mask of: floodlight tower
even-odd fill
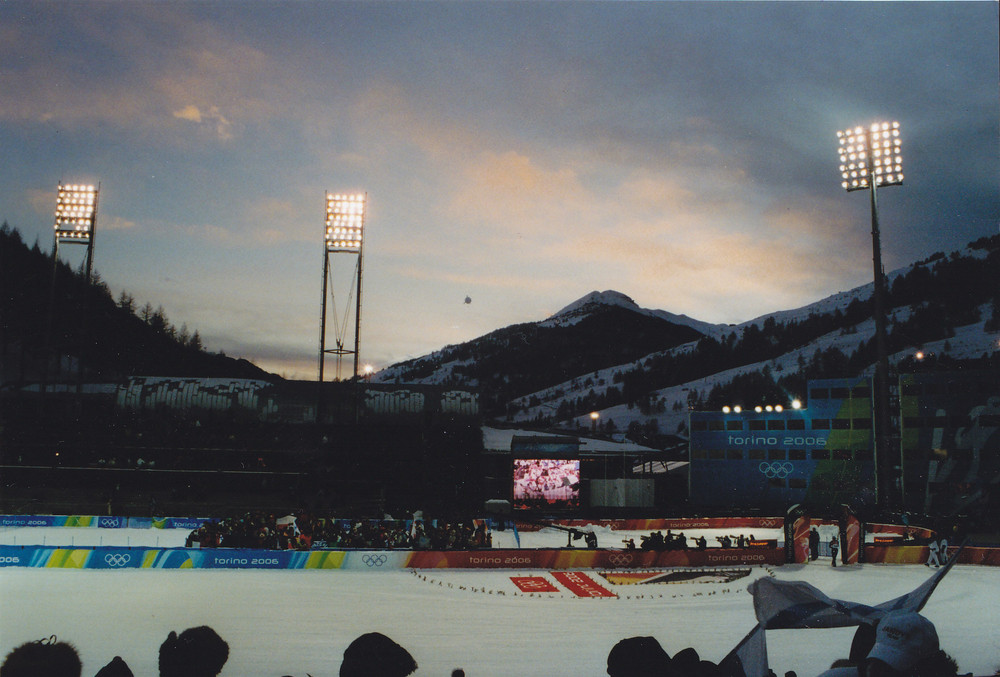
[[[85,266],[84,305],[81,347],[81,354],[78,358],[79,381],[78,390],[82,387],[83,369],[82,353],[86,345],[86,336],[87,306],[89,298],[89,288],[92,277],[92,268],[96,227],[99,186],[78,184],[66,185],[58,183],[54,226],[54,241],[52,254],[53,268],[46,331],[46,344],[52,348],[51,336],[54,308],[59,245],[63,243],[85,245],[87,249]]]
[[[323,290],[320,334],[319,383],[323,384],[325,356],[329,354],[337,355],[337,375],[339,379],[341,360],[346,355],[353,355],[353,379],[357,379],[359,372],[359,357],[361,310],[363,236],[367,199],[366,194],[345,195],[327,193],[326,198],[326,227],[324,241]],[[356,276],[354,280],[356,297],[353,349],[346,346],[344,340],[347,327],[347,317],[350,306],[350,292],[343,324],[335,321],[335,348],[326,349],[327,299],[332,293],[330,256],[333,252],[356,255]]]
[[[885,306],[885,276],[881,261],[880,236],[877,202],[877,187],[901,185],[903,181],[899,122],[878,122],[865,128],[860,126],[844,131],[838,131],[840,166],[843,188],[847,191],[868,190],[870,195],[874,276],[873,313],[875,322],[877,355],[875,395],[876,468],[879,506],[890,509],[898,506],[899,497],[895,482],[899,466],[898,449],[890,451],[893,438],[890,431],[888,365]]]

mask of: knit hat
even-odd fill
[[[671,659],[655,638],[646,636],[639,636],[624,639],[618,642],[610,651],[607,660],[607,673],[612,677],[631,677],[668,675],[670,670]]]
[[[228,658],[229,652],[228,644],[211,628],[206,625],[185,630],[179,636],[172,630],[159,649],[159,667],[160,677],[214,677],[220,673]]]
[[[894,612],[883,617],[877,626],[875,643],[867,658],[880,660],[899,672],[908,671],[923,659],[938,651],[939,645],[938,637],[933,624],[925,618],[914,612]]]
[[[359,636],[346,648],[340,671],[340,677],[404,677],[414,672],[419,667],[407,650],[383,634],[374,632]]]

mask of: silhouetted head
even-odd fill
[[[340,677],[405,677],[413,673],[417,668],[417,664],[408,651],[383,634],[374,632],[362,635],[353,641],[346,649],[340,671]]]
[[[125,662],[120,656],[116,656],[113,660],[103,667],[94,677],[134,677],[133,673]]]
[[[76,649],[69,643],[57,641],[54,635],[44,640],[28,642],[17,647],[7,654],[0,668],[0,677],[81,677],[82,665]]]
[[[172,630],[159,649],[159,677],[214,677],[220,673],[228,658],[229,652],[228,644],[211,628],[206,625],[185,630],[179,636]]]
[[[646,636],[638,636],[624,639],[618,642],[610,651],[607,660],[607,673],[612,677],[660,677],[669,673],[671,663],[671,659],[655,638]]]

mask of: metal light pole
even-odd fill
[[[57,189],[57,199],[54,223],[54,238],[52,254],[53,269],[46,325],[46,364],[43,373],[42,391],[45,391],[48,374],[48,364],[55,347],[52,338],[52,326],[54,319],[56,283],[58,264],[58,253],[60,243],[83,245],[87,246],[83,292],[80,350],[78,357],[78,378],[77,389],[78,393],[82,391],[84,353],[87,347],[89,288],[92,277],[92,270],[99,190],[99,186],[74,184],[64,185],[60,183]]]
[[[337,376],[340,377],[340,364],[344,355],[353,355],[353,379],[357,380],[359,373],[363,243],[363,235],[366,212],[367,196],[363,194],[354,195],[328,194],[326,196],[326,227],[324,239],[322,301],[320,332],[319,370],[320,396],[316,420],[321,421],[323,404],[322,395],[323,390],[325,355],[332,354],[337,356]],[[356,286],[356,299],[353,349],[345,346],[345,337],[347,326],[345,309],[345,321],[342,325],[335,320],[335,348],[326,348],[327,322],[327,300],[329,295],[331,270],[330,257],[331,253],[344,253],[356,255],[356,278],[353,282]]]
[[[890,406],[888,374],[889,369],[886,333],[885,298],[885,277],[882,265],[877,198],[877,188],[881,186],[901,185],[903,181],[899,122],[883,122],[838,132],[842,187],[849,192],[857,190],[868,190],[870,194],[874,278],[873,309],[877,355],[874,402],[876,447],[875,451],[878,495],[878,503],[884,510],[899,507],[900,497],[895,482],[900,464],[899,449],[891,450],[893,439],[889,412]]]

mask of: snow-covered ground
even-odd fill
[[[806,580],[834,598],[876,604],[913,590],[931,574],[924,566],[872,565],[833,568],[823,559],[816,564],[752,569],[749,576],[727,583],[684,583],[645,585],[614,585],[592,570],[593,579],[619,596],[612,599],[577,598],[545,571],[479,570],[436,570],[367,572],[339,570],[252,571],[139,569],[126,571],[0,568],[0,651],[4,654],[18,644],[54,634],[77,645],[84,662],[84,676],[93,675],[115,655],[121,655],[137,676],[157,674],[156,651],[169,631],[206,624],[212,626],[231,646],[222,677],[336,676],[346,646],[362,632],[381,631],[408,649],[420,665],[417,675],[448,675],[459,666],[471,677],[605,675],[607,654],[619,639],[636,635],[654,635],[670,654],[692,645],[706,659],[719,661],[756,623],[747,584],[756,577],[773,575],[782,580]],[[923,613],[936,624],[943,648],[957,659],[961,671],[990,676],[1000,665],[1000,568],[956,566],[935,591]],[[802,677],[817,675],[849,650],[853,629],[767,631],[770,662],[777,675],[793,669]],[[22,529],[0,530],[0,543],[24,545],[44,539],[47,545],[180,545],[186,533],[180,530]],[[520,594],[511,576],[544,576],[561,592],[531,596]],[[549,530],[521,534],[522,545],[565,545],[565,532]],[[598,535],[612,545],[627,536],[617,532]],[[498,546],[513,534],[497,531]]]

